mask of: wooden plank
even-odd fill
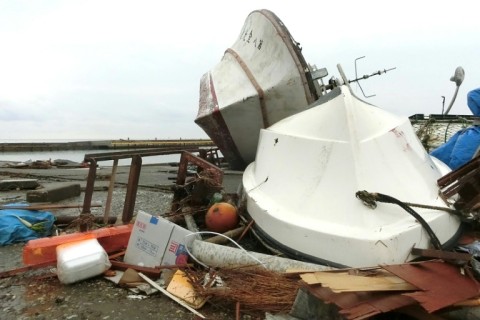
[[[329,287],[334,292],[345,292],[368,291],[404,291],[415,290],[418,288],[394,275],[385,273],[378,273],[372,276],[357,275],[353,275],[346,272],[325,272],[321,271],[319,272],[309,273],[300,275],[303,281],[311,285],[314,284],[320,284],[324,287]]]
[[[473,299],[468,299],[454,304],[453,306],[456,307],[476,307],[480,306],[480,298],[471,298]]]

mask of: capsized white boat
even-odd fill
[[[324,69],[314,70],[306,63],[299,46],[280,19],[270,10],[255,10],[249,14],[238,37],[232,47],[227,49],[221,61],[202,77],[200,83],[200,94],[198,114],[195,121],[207,134],[219,148],[231,167],[235,169],[243,169],[254,160],[260,128],[265,128],[288,116],[304,110],[317,99],[321,90],[313,79],[326,76]]]
[[[428,155],[414,131],[408,118],[394,115],[361,100],[354,95],[348,85],[341,85],[322,97],[306,110],[282,120],[266,129],[261,130],[255,161],[246,168],[243,177],[243,189],[247,210],[254,220],[258,232],[277,248],[293,257],[338,267],[358,267],[402,263],[416,258],[411,253],[412,248],[430,248],[430,236],[417,220],[399,206],[387,203],[379,203],[376,209],[369,208],[355,196],[357,191],[363,190],[385,194],[405,202],[444,207],[448,207],[439,196],[438,179],[449,171],[448,167]],[[427,222],[441,243],[446,246],[455,242],[461,232],[461,223],[457,217],[444,211],[414,208],[416,212]]]

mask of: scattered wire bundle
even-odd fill
[[[249,312],[263,312],[278,313],[290,311],[297,295],[297,291],[300,287],[298,279],[290,278],[287,275],[262,268],[251,268],[223,269],[211,272],[214,273],[209,283],[205,284],[204,281],[203,273],[196,273],[192,270],[188,270],[187,273],[198,294],[204,297],[209,297],[211,302],[218,304],[234,304],[239,303],[242,311]],[[213,280],[221,278],[221,285],[212,285]]]

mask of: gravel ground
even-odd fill
[[[54,273],[55,268],[46,268],[38,270],[25,272],[8,278],[0,279],[0,318],[4,320],[15,319],[183,319],[199,319],[194,314],[162,294],[157,293],[140,300],[129,291],[114,284],[101,276],[69,285],[61,284]],[[172,194],[165,191],[172,182],[176,174],[175,168],[159,166],[149,166],[142,170],[136,202],[135,211],[142,210],[153,214],[167,212],[171,204]],[[26,177],[27,178],[36,178],[42,186],[57,181],[77,181],[84,187],[87,173],[86,169],[56,169],[34,170],[0,168],[0,180]],[[24,243],[0,247],[0,271],[9,270],[23,266],[21,256]],[[112,216],[117,215],[120,221],[126,189],[124,185],[128,176],[128,168],[119,168],[116,175],[119,186],[115,188],[112,205]],[[227,308],[208,303],[199,310],[207,319],[235,319],[234,308]],[[25,200],[26,191],[13,190],[0,193],[0,203]],[[109,181],[98,181],[92,200],[104,203],[107,197],[106,185]],[[51,212],[58,215],[79,215],[79,209],[64,209]],[[83,191],[80,196],[61,201],[67,203],[83,203]],[[100,168],[97,172],[97,177],[103,174],[108,178],[111,168]],[[102,216],[104,208],[91,208],[94,215]],[[255,319],[248,315],[243,319]]]

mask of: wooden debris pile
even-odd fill
[[[478,282],[466,268],[441,260],[430,260],[421,262],[396,265],[387,265],[369,270],[358,269],[307,273],[301,275],[302,288],[322,303],[335,305],[338,309],[338,314],[347,319],[366,319],[384,313],[393,312],[428,319],[432,318],[460,305],[464,306],[471,299],[479,298],[480,286]]]
[[[480,225],[480,157],[477,156],[462,166],[455,170],[438,179],[437,183],[440,189],[440,195],[444,200],[446,202],[453,200],[453,205],[462,219],[477,227]]]

